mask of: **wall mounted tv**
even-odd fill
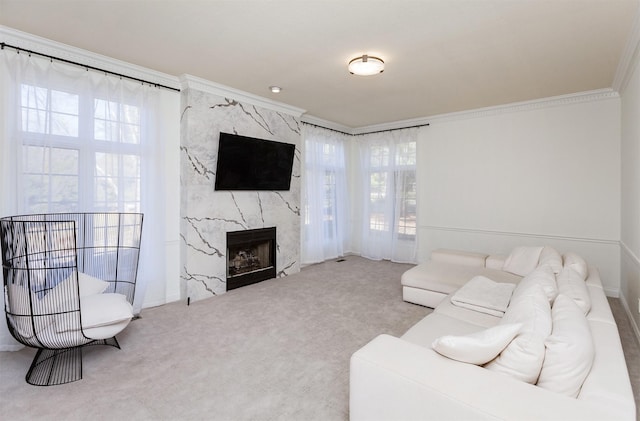
[[[290,190],[291,175],[296,145],[220,132],[215,185],[215,190],[236,190],[255,191]]]

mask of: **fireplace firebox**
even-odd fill
[[[227,291],[276,277],[276,227],[268,228],[227,232]]]

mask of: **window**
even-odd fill
[[[140,211],[141,191],[140,187],[141,167],[140,135],[141,127],[141,110],[138,106],[57,89],[52,89],[29,84],[21,84],[21,120],[24,187],[22,192],[25,212],[46,212],[77,211],[84,208],[105,211]]]
[[[361,255],[374,259],[388,259],[399,262],[415,262],[417,246],[417,222],[416,215],[417,193],[416,163],[417,159],[417,131],[413,128],[387,131],[363,135],[358,140],[358,147],[360,151],[362,168],[362,177],[359,181],[362,186],[363,197],[362,204],[362,224]]]
[[[415,170],[416,158],[416,142],[406,142],[394,145],[370,146],[369,187],[369,229],[376,231],[390,231],[392,225],[395,227],[394,231],[403,236],[416,236],[416,174]]]
[[[346,177],[344,140],[342,136],[334,132],[305,125],[305,157],[303,195],[303,217],[304,224],[302,234],[302,259],[304,263],[313,263],[343,255],[344,251],[347,203],[346,192]]]

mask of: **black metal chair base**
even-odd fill
[[[121,349],[115,337],[107,339],[101,340],[95,340],[82,346],[58,350],[52,349],[39,349],[34,358],[26,377],[27,383],[38,386],[47,386],[58,385],[73,382],[82,379],[82,348],[86,346],[99,345],[108,345]]]

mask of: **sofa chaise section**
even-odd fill
[[[479,253],[444,249],[439,249],[432,252],[430,260],[410,269],[403,274],[401,280],[404,301],[429,307],[434,308],[450,294],[454,292],[475,276],[480,275],[485,276],[497,282],[517,283],[522,277],[502,270],[505,257],[497,255],[488,255]]]

